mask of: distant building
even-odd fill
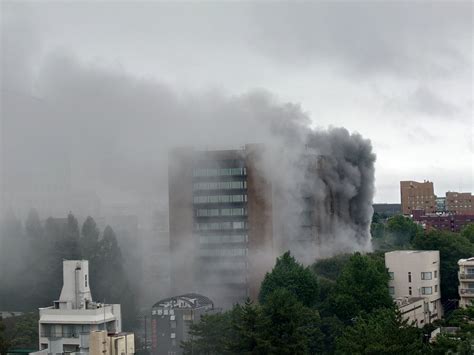
[[[422,182],[422,183],[414,181],[400,181],[401,202],[402,210],[403,215],[411,215],[413,210],[423,210],[428,213],[432,213],[436,212],[436,198],[434,191],[433,182],[427,181]]]
[[[385,264],[388,269],[390,275],[389,288],[390,295],[395,299],[415,297],[420,297],[424,298],[424,307],[425,317],[423,321],[418,323],[419,327],[424,325],[442,317],[443,312],[441,302],[440,279],[440,264],[439,251],[400,250],[385,253]]]
[[[425,230],[433,229],[449,231],[454,232],[459,232],[467,225],[474,222],[474,214],[455,214],[449,213],[425,214],[423,210],[414,210],[412,216],[414,221],[421,225]]]
[[[439,213],[443,213],[447,211],[446,206],[446,198],[444,197],[436,197],[436,212]]]
[[[422,327],[429,322],[429,313],[425,311],[427,303],[425,297],[400,297],[395,299],[395,302],[403,318],[404,319],[408,320],[408,323],[421,328]]]
[[[465,192],[467,193],[455,192],[446,192],[446,199],[445,197],[446,209],[447,211],[455,214],[468,215],[474,215],[474,199],[471,193]]]
[[[459,298],[460,296],[459,306],[464,308],[469,305],[471,305],[474,300],[474,257],[466,259],[460,259],[458,262],[459,270],[458,274],[459,282]]]
[[[92,300],[89,283],[88,260],[64,260],[63,265],[63,287],[59,299],[53,302],[53,306],[39,309],[39,354],[51,354],[74,353],[89,354],[90,332],[101,330],[110,334],[121,334],[121,313],[119,304],[107,304],[97,303]]]
[[[401,213],[401,204],[393,203],[373,203],[374,213],[378,213],[378,214],[388,218]]]
[[[192,293],[164,299],[156,303],[152,308],[151,330],[152,334],[152,355],[178,355],[184,353],[180,345],[182,341],[187,341],[189,337],[188,333],[190,325],[200,320],[201,316],[214,310],[214,303],[208,298],[199,294]]]

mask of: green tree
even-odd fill
[[[396,215],[388,220],[386,229],[392,242],[395,247],[408,247],[415,237],[423,235],[423,231],[422,227],[415,223],[409,218],[402,215]]]
[[[464,227],[461,232],[461,236],[465,237],[466,238],[472,243],[474,243],[474,223],[470,223]]]
[[[92,263],[92,262],[97,256],[97,251],[98,249],[100,232],[93,218],[88,216],[83,224],[81,231],[80,246],[82,257],[88,260]]]
[[[340,276],[337,280],[331,303],[333,311],[340,319],[346,321],[361,314],[362,312],[369,313],[379,308],[394,308],[393,302],[388,292],[389,275],[381,259],[355,253],[344,267]]]
[[[311,307],[316,304],[318,297],[318,284],[316,275],[311,271],[309,267],[305,267],[296,261],[294,257],[290,255],[289,251],[278,258],[274,267],[271,272],[266,274],[262,283],[259,295],[259,300],[263,305],[266,301],[268,296],[277,289],[284,288],[294,295],[303,305]]]
[[[97,263],[91,273],[91,290],[99,300],[104,300],[109,303],[120,303],[122,306],[122,311],[124,327],[129,328],[133,327],[136,310],[136,306],[135,297],[131,289],[123,267],[123,260],[121,251],[114,231],[110,226],[106,226],[98,246],[98,250]]]
[[[227,312],[223,313],[219,313],[206,315],[202,316],[199,323],[190,324],[189,336],[189,340],[182,343],[181,346],[185,354],[208,355],[220,355],[233,354],[229,350],[229,342],[232,337],[231,334],[231,312]]]
[[[391,309],[377,309],[373,313],[363,316],[359,316],[354,320],[355,325],[346,327],[341,336],[336,339],[336,354],[371,354],[375,355],[382,354],[391,354],[395,355],[404,354],[422,354],[425,350],[422,339],[422,332],[418,329],[407,324],[407,322],[402,320],[400,314]]]
[[[253,304],[248,298],[242,307],[240,304],[235,305],[231,313],[231,322],[232,330],[231,334],[232,338],[229,346],[229,350],[234,353],[245,354],[253,354],[259,343],[259,332],[261,325],[261,308],[258,306]]]
[[[324,336],[320,330],[320,318],[318,312],[312,308],[306,307],[298,301],[293,292],[287,289],[282,288],[274,291],[267,296],[265,304],[262,307],[262,319],[258,337],[258,343],[257,350],[259,354],[315,354],[321,352],[321,344]]]
[[[10,347],[10,341],[6,338],[5,333],[5,326],[3,323],[2,318],[0,318],[0,355],[7,355],[8,350]]]
[[[458,260],[462,258],[468,258],[474,256],[474,244],[470,243],[468,239],[459,234],[441,231],[432,231],[423,236],[417,236],[413,242],[413,248],[423,250],[439,250],[440,254],[440,268],[441,290],[442,299],[445,300],[458,298],[458,279],[457,275],[459,268],[457,264]]]
[[[312,266],[312,269],[318,276],[334,281],[339,277],[344,267],[350,260],[351,254],[341,254],[329,258],[317,260]]]

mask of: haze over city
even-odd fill
[[[473,65],[474,5],[472,1],[361,1],[160,1],[0,0],[0,354],[145,355],[320,354],[471,354],[474,348],[474,177]]]
[[[405,179],[434,179],[440,191],[452,190],[469,191],[473,190],[472,145],[472,20],[469,2],[420,2],[384,3],[362,2],[338,3],[200,3],[115,3],[41,2],[4,2],[2,6],[2,65],[3,77],[2,88],[48,100],[48,86],[73,79],[72,75],[114,86],[113,81],[129,81],[140,87],[140,94],[132,90],[126,94],[145,100],[147,90],[144,86],[156,86],[160,91],[156,100],[182,100],[187,107],[193,102],[202,107],[215,96],[236,97],[258,90],[265,90],[279,103],[297,105],[313,127],[342,126],[371,140],[377,155],[375,202],[399,202],[398,181]],[[108,117],[109,122],[129,127],[120,131],[109,130],[110,139],[120,136],[124,149],[151,155],[153,135],[159,140],[160,125],[152,120],[140,124],[131,114],[126,117]],[[64,64],[64,70],[51,77],[49,67]],[[81,118],[93,120],[98,128],[106,124],[103,117]],[[81,91],[73,94],[79,102]],[[136,137],[148,133],[147,139]],[[94,137],[82,137],[87,141]]]

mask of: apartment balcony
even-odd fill
[[[458,276],[460,280],[470,280],[474,281],[474,273],[458,273]]]
[[[461,297],[474,297],[474,288],[459,288],[459,293]]]

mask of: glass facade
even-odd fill
[[[194,235],[197,249],[199,266],[196,270],[205,270],[204,275],[197,275],[196,279],[203,283],[200,287],[224,287],[228,284],[238,288],[234,292],[241,294],[248,295],[247,283],[248,269],[248,236],[247,232],[248,228],[247,205],[248,200],[247,191],[247,171],[244,160],[234,159],[218,161],[196,162],[197,166],[193,168]],[[218,166],[205,166],[209,164]]]

